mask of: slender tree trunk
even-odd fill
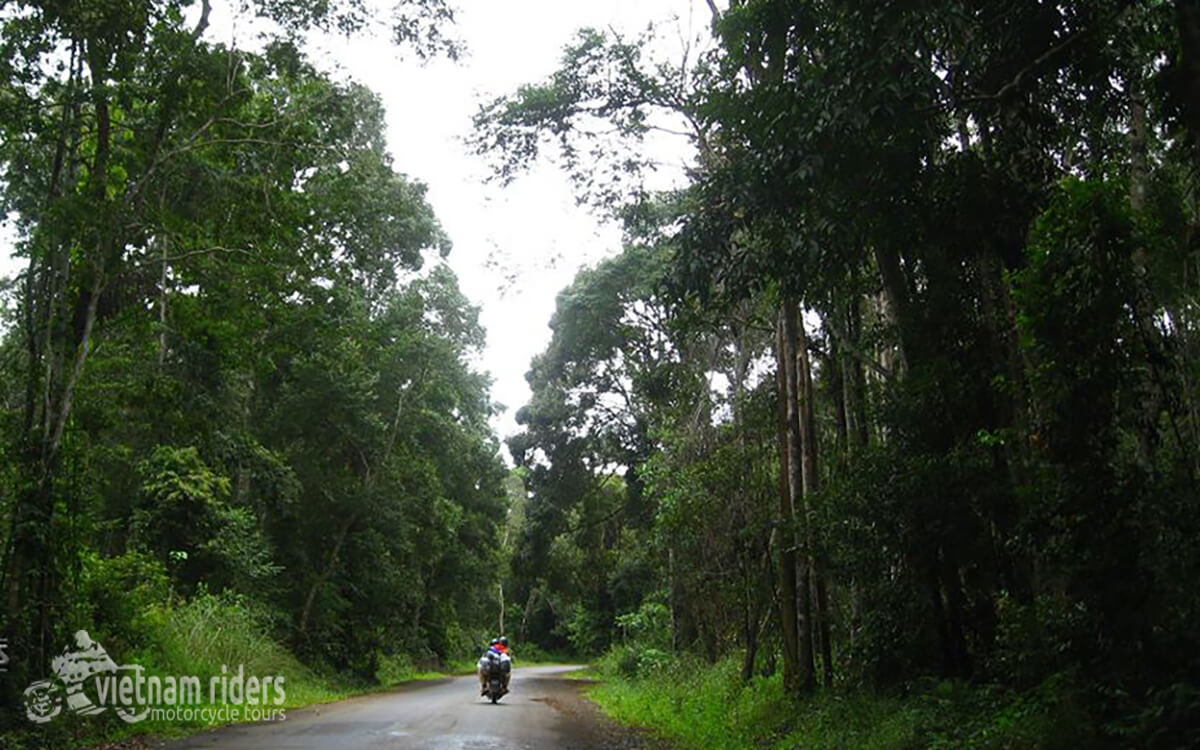
[[[355,520],[355,515],[349,515],[336,534],[334,544],[325,567],[310,586],[303,605],[298,627],[301,637],[306,634],[316,594],[321,586],[330,578],[336,569],[341,549]]]
[[[668,601],[671,653],[678,653],[679,646],[678,641],[677,587],[675,571],[675,561],[674,546],[669,546],[668,551]]]
[[[910,338],[912,334],[912,327],[908,288],[898,254],[892,248],[876,247],[874,254],[882,282],[888,317],[896,327],[899,337],[899,350],[896,365],[893,369],[898,375],[906,370],[913,354]]]
[[[954,651],[951,645],[951,637],[937,567],[937,559],[930,561],[927,584],[934,621],[937,631],[939,648],[941,653],[941,672],[943,676],[954,676]]]
[[[844,411],[847,455],[846,464],[847,470],[853,471],[855,460],[862,457],[869,445],[869,431],[866,414],[866,382],[864,369],[859,360],[845,353],[837,364],[841,368],[844,393]],[[862,600],[860,587],[852,578],[847,588],[850,604],[849,631],[848,635],[850,650],[854,650],[858,633],[862,622]],[[861,299],[855,294],[847,304],[845,310],[847,336],[857,345],[861,342]]]
[[[978,293],[990,341],[990,353],[993,369],[1004,376],[1006,388],[993,390],[994,420],[997,427],[1009,429],[1021,439],[1006,440],[994,449],[993,460],[999,470],[1005,473],[1013,489],[1027,485],[1028,468],[1031,463],[1031,451],[1028,441],[1032,421],[1027,383],[1028,365],[1019,343],[1015,304],[1005,277],[1003,261],[995,248],[988,246],[981,250],[975,261]],[[1021,601],[1028,601],[1034,589],[1032,566],[1028,555],[1013,555],[1006,550],[1018,515],[1010,492],[996,498],[988,507],[987,518],[991,543],[990,555],[999,578],[991,588],[1002,587]],[[994,620],[993,615],[987,615],[988,622]]]
[[[947,596],[948,626],[953,659],[953,675],[967,679],[972,673],[972,664],[966,640],[965,623],[965,599],[956,561],[943,553],[943,563],[945,567],[943,582]]]
[[[847,353],[843,360],[847,425],[849,451],[851,459],[865,451],[869,443],[869,428],[866,412],[866,378],[862,362]],[[857,346],[861,341],[862,318],[861,299],[855,295],[848,304],[846,329],[849,337]]]
[[[1132,258],[1136,273],[1135,286],[1137,298],[1134,304],[1134,312],[1147,359],[1138,387],[1141,406],[1137,429],[1139,462],[1145,471],[1153,474],[1159,441],[1159,416],[1162,411],[1164,398],[1160,373],[1156,371],[1155,359],[1161,359],[1158,344],[1160,338],[1153,319],[1156,313],[1156,307],[1148,276],[1149,259],[1145,245],[1140,243],[1133,250]],[[1136,212],[1144,211],[1146,201],[1148,135],[1143,77],[1139,60],[1134,62],[1127,78],[1130,108],[1129,151],[1130,181],[1130,206]]]
[[[498,589],[499,615],[498,620],[499,632],[502,636],[505,632],[505,603],[503,582],[497,583]]]
[[[527,624],[539,590],[535,587],[531,587],[525,606],[523,609],[521,622],[519,632],[519,637],[524,639],[527,632]]]
[[[741,474],[736,492],[737,512],[735,523],[745,527],[751,517],[750,507],[754,498],[749,497],[747,472],[750,458],[744,421],[745,386],[748,375],[751,357],[750,349],[746,344],[746,329],[743,315],[732,325],[733,343],[735,352],[732,375],[732,388],[734,396],[732,404],[732,423],[736,436],[739,453],[743,458],[738,464]],[[753,540],[747,540],[738,547],[738,557],[742,575],[742,620],[743,662],[741,672],[742,682],[751,680],[758,647],[761,600],[760,592],[761,583],[756,564],[756,550]]]
[[[786,346],[787,336],[785,321],[788,311],[786,304],[781,308],[777,331],[777,342],[778,437],[780,462],[779,485],[780,506],[778,515],[779,575],[779,611],[783,661],[783,681],[785,692],[794,693],[799,690],[801,682],[799,662],[796,559],[794,535],[794,510],[792,490],[793,458],[789,411],[789,393],[787,373],[790,347]]]
[[[161,251],[161,264],[159,286],[159,307],[158,311],[159,325],[159,342],[157,363],[158,371],[162,372],[165,360],[167,345],[167,292],[168,270],[168,244],[164,236],[158,239]]]
[[[803,513],[803,525],[805,545],[805,562],[812,581],[811,591],[806,593],[810,615],[808,626],[808,655],[801,653],[802,667],[807,664],[814,677],[811,682],[815,683],[813,644],[819,642],[825,667],[831,679],[832,662],[827,615],[822,602],[825,585],[820,569],[816,539],[816,515],[812,496],[821,490],[821,482],[819,460],[819,445],[815,414],[815,394],[807,336],[802,319],[798,319],[796,327],[796,368],[798,383],[800,430],[802,453]]]
[[[818,622],[819,626],[818,630],[822,663],[822,681],[825,688],[833,687],[834,671],[832,633],[831,622],[832,618],[829,609],[828,583],[824,575],[819,575],[816,580],[815,599],[819,617]]]
[[[785,384],[785,399],[787,418],[788,491],[793,533],[784,536],[784,541],[799,546],[800,535],[797,522],[804,522],[804,534],[808,529],[807,518],[798,519],[796,513],[805,511],[806,483],[811,481],[811,457],[805,449],[803,406],[801,400],[803,385],[803,367],[800,350],[806,346],[795,298],[785,296],[783,304],[783,341]],[[809,557],[810,544],[803,544],[804,552],[798,559],[798,577],[796,591],[798,680],[797,689],[803,692],[809,692],[815,684],[814,673],[811,599],[810,595],[812,566]]]
[[[1130,133],[1129,137],[1130,155],[1130,203],[1134,211],[1142,211],[1145,207],[1147,183],[1147,137],[1146,102],[1142,84],[1142,77],[1140,71],[1134,71],[1129,75],[1128,88],[1130,103]],[[1139,247],[1136,252],[1143,254],[1139,265],[1144,265],[1144,248]]]
[[[1200,140],[1200,0],[1178,0],[1175,4],[1177,25],[1180,42],[1180,55],[1178,63],[1178,76],[1180,92],[1178,99],[1183,106],[1183,114],[1193,139]]]
[[[92,250],[89,258],[79,263],[80,268],[90,268],[91,277],[76,282],[81,289],[72,301],[66,294],[72,264],[67,243],[60,238],[46,265],[49,271],[47,297],[41,301],[45,310],[41,363],[30,361],[28,378],[40,379],[26,390],[37,394],[42,409],[40,429],[36,426],[25,434],[21,453],[24,478],[28,489],[21,493],[12,512],[14,516],[12,548],[6,573],[6,627],[16,650],[23,650],[28,671],[41,673],[48,661],[47,635],[53,619],[51,610],[60,603],[53,554],[46,535],[53,521],[55,484],[59,463],[59,452],[73,405],[75,391],[88,357],[99,299],[103,291],[107,258],[118,245],[111,217],[105,216],[93,233],[79,239]],[[94,154],[86,192],[96,210],[104,211],[111,144],[111,125],[106,80],[107,59],[88,47],[85,57],[91,76],[91,98],[95,127]],[[65,166],[56,153],[51,180],[51,201],[58,190],[57,181]],[[72,47],[72,60],[79,46]]]
[[[829,378],[829,389],[833,399],[835,427],[835,449],[832,466],[835,473],[840,474],[845,472],[849,465],[850,448],[849,443],[849,421],[847,397],[849,389],[846,379],[846,370],[842,364],[846,358],[836,337],[831,336],[828,356],[825,365]]]
[[[758,634],[757,612],[751,613],[751,607],[746,607],[743,625],[743,637],[744,645],[743,660],[740,674],[742,682],[748,682],[753,676],[753,670],[757,654]]]

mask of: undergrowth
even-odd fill
[[[245,677],[283,676],[283,701],[277,704],[273,692],[263,708],[288,711],[305,706],[340,700],[363,693],[387,689],[403,682],[444,678],[447,672],[418,668],[407,654],[380,655],[373,682],[330,671],[323,672],[305,665],[272,636],[268,614],[255,608],[246,598],[201,592],[188,601],[156,602],[141,609],[132,630],[125,619],[124,637],[110,637],[99,627],[91,635],[118,665],[141,665],[146,677],[199,677],[205,707],[231,705],[222,699],[209,703],[210,679],[235,676],[240,668]],[[109,708],[99,715],[83,717],[64,710],[50,722],[5,734],[0,745],[5,750],[88,747],[141,735],[168,737],[188,734],[225,721],[147,719],[127,725]],[[474,666],[465,662],[446,665],[450,673],[470,672]]]
[[[1055,748],[1070,744],[1089,745],[1081,719],[1071,713],[1069,692],[1062,678],[1054,678],[1028,693],[1014,694],[999,689],[948,681],[924,683],[898,695],[822,690],[800,701],[785,698],[779,674],[741,682],[737,658],[710,665],[691,659],[652,660],[640,670],[620,648],[602,659],[593,672],[603,681],[589,689],[589,695],[609,715],[620,722],[648,727],[682,748],[748,748],[809,749],[858,748],[873,750],[919,748],[1005,748]]]

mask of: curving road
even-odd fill
[[[563,677],[576,666],[514,668],[509,694],[495,705],[478,696],[478,680],[474,677],[459,677],[431,683],[413,683],[395,692],[377,694],[292,712],[282,722],[228,726],[164,746],[176,750],[207,748],[238,750],[255,748],[351,750],[357,748],[419,748],[433,750],[507,750],[624,748],[640,746],[638,739],[615,727],[578,695],[580,682]]]

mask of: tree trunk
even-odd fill
[[[848,447],[851,459],[861,454],[869,445],[869,429],[866,413],[866,382],[865,373],[862,363],[847,352],[842,361],[848,436]],[[848,337],[857,345],[861,342],[862,315],[860,297],[854,296],[848,304],[846,329]]]
[[[910,318],[910,310],[908,286],[897,253],[890,248],[876,247],[874,254],[882,282],[887,313],[898,332],[899,350],[896,365],[893,369],[898,375],[906,370],[913,354],[910,339],[913,327]]]
[[[742,682],[748,682],[753,676],[753,670],[757,653],[758,633],[757,617],[751,615],[750,609],[747,608],[743,625],[743,633],[744,647],[743,660],[740,674]]]
[[[157,363],[158,370],[161,374],[165,362],[167,343],[167,292],[168,270],[168,244],[165,238],[158,238],[161,249],[161,264],[159,286],[159,307],[158,311],[159,325],[159,341]]]
[[[783,341],[785,384],[784,398],[787,417],[788,492],[792,533],[784,536],[784,542],[800,546],[797,521],[804,521],[805,534],[809,526],[806,519],[796,519],[798,510],[807,514],[804,506],[808,484],[811,480],[812,461],[805,444],[803,405],[800,401],[804,386],[804,376],[800,350],[806,347],[795,298],[785,296],[783,304]],[[796,588],[798,682],[796,688],[804,693],[810,691],[814,684],[811,598],[809,594],[811,567],[809,556],[810,545],[804,544],[804,555],[799,557],[799,577]]]
[[[1138,387],[1140,410],[1137,433],[1139,462],[1144,470],[1152,474],[1155,470],[1155,461],[1159,440],[1159,416],[1162,410],[1163,395],[1154,360],[1159,358],[1158,333],[1153,319],[1157,311],[1149,281],[1148,254],[1144,244],[1139,243],[1134,247],[1132,258],[1136,274],[1134,313],[1147,359]],[[1148,137],[1146,117],[1146,105],[1140,61],[1135,61],[1127,79],[1130,107],[1129,154],[1130,178],[1130,207],[1136,212],[1144,211],[1146,202]]]
[[[1147,181],[1147,137],[1146,102],[1143,90],[1140,70],[1135,70],[1129,75],[1128,88],[1130,103],[1130,133],[1129,137],[1130,157],[1130,204],[1134,211],[1139,212],[1145,208]],[[1139,266],[1144,264],[1144,248],[1139,247],[1136,252],[1143,253]]]
[[[786,303],[781,308],[776,337],[778,406],[778,436],[780,464],[779,481],[779,511],[777,523],[780,530],[778,535],[779,553],[779,612],[783,659],[783,681],[785,693],[796,693],[800,686],[797,624],[798,620],[796,593],[797,588],[794,534],[794,507],[792,497],[792,484],[793,464],[791,431],[789,421],[789,393],[787,373],[790,347],[786,345],[787,335],[785,322],[788,311]]]
[[[845,381],[846,371],[842,364],[846,357],[836,336],[830,336],[829,351],[826,363],[826,371],[829,375],[829,389],[833,399],[835,426],[835,449],[833,461],[833,471],[837,474],[842,474],[848,469],[850,452],[849,443],[849,420],[847,398],[849,387]]]
[[[833,652],[831,626],[831,617],[828,609],[829,603],[827,580],[824,575],[817,575],[814,594],[817,612],[818,633],[822,665],[822,683],[827,688],[832,688],[834,676],[833,667]]]
[[[527,630],[527,624],[539,590],[535,587],[531,587],[525,606],[523,609],[522,618],[518,635],[522,639],[526,638]]]
[[[298,628],[303,637],[306,633],[315,598],[320,586],[324,584],[335,571],[340,552],[349,531],[356,518],[351,514],[346,520],[335,536],[335,542],[326,566],[309,588],[302,610]]]
[[[1180,53],[1178,69],[1178,92],[1176,99],[1182,106],[1184,118],[1193,139],[1200,140],[1200,0],[1176,0],[1176,17],[1180,43]]]
[[[844,352],[838,364],[842,372],[847,440],[847,470],[853,470],[855,459],[862,457],[869,444],[869,432],[866,413],[866,382],[864,369],[860,361]],[[848,639],[851,652],[855,648],[857,636],[862,622],[862,597],[860,588],[852,578],[847,589],[848,590],[850,614]],[[862,312],[860,296],[853,295],[845,308],[847,336],[857,345],[861,342]]]
[[[805,592],[805,601],[800,610],[809,610],[807,627],[801,627],[801,656],[802,668],[807,668],[811,674],[810,682],[815,684],[814,641],[818,640],[814,635],[819,634],[822,656],[827,670],[831,670],[831,661],[827,622],[820,595],[824,590],[817,552],[816,537],[816,514],[811,497],[821,489],[819,465],[819,447],[815,416],[815,393],[806,331],[802,319],[798,319],[796,327],[796,367],[799,403],[800,432],[802,453],[803,525],[805,548],[805,563],[812,583],[811,588]]]

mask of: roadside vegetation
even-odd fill
[[[4,285],[0,347],[0,581],[7,670],[0,680],[0,743],[58,748],[121,732],[187,729],[189,721],[122,727],[111,706],[101,716],[75,716],[51,666],[83,630],[118,665],[141,665],[149,675],[189,675],[205,681],[223,669],[285,677],[288,708],[464,666],[495,631],[509,480],[490,423],[489,379],[475,367],[485,333],[444,260],[451,247],[418,181],[397,171],[387,149],[380,100],[364,87],[325,75],[307,59],[297,40],[310,30],[360,29],[372,19],[365,5],[353,2],[252,4],[268,32],[251,51],[227,48],[206,35],[211,3],[155,1],[7,5],[0,16],[0,200],[25,267]],[[397,8],[398,42],[420,55],[454,54],[456,45],[442,33],[448,10],[435,0]],[[43,710],[61,712],[42,725],[27,719],[24,689],[43,677],[52,680]]]
[[[135,625],[113,633],[91,633],[112,652],[126,655],[121,663],[142,665],[145,677],[195,676],[207,692],[211,679],[229,675],[228,669],[242,667],[245,675],[284,677],[285,700],[277,704],[273,696],[254,707],[219,699],[211,703],[205,698],[203,708],[271,711],[278,708],[287,713],[297,709],[389,689],[408,682],[443,679],[473,671],[474,660],[465,658],[417,667],[409,653],[400,651],[378,657],[375,674],[369,677],[305,664],[270,634],[278,630],[262,606],[230,591],[219,595],[202,592],[189,599],[138,604],[140,615]],[[215,720],[178,718],[158,720],[151,717],[133,724],[122,721],[111,708],[99,716],[75,716],[66,711],[45,727],[20,726],[4,733],[6,749],[88,747],[138,737],[166,738],[184,736],[211,727],[230,723],[228,712]],[[257,720],[242,713],[242,721]]]
[[[1056,678],[1024,694],[959,681],[928,679],[894,691],[830,690],[795,700],[782,690],[782,674],[756,675],[748,681],[740,680],[738,657],[727,657],[712,665],[693,655],[638,667],[636,653],[617,648],[603,658],[593,675],[602,681],[588,690],[588,696],[616,721],[649,728],[678,748],[780,748],[884,750],[902,748],[1045,748],[1063,747],[1082,738],[1095,739],[1093,730],[1078,711],[1064,679]]]
[[[515,637],[608,655],[608,681],[594,695],[614,715],[658,728],[695,746],[992,747],[1180,747],[1200,744],[1200,644],[1194,624],[1200,616],[1200,307],[1200,7],[1195,2],[883,3],[741,0],[706,3],[706,31],[656,28],[640,38],[584,28],[565,49],[559,70],[483,106],[473,144],[504,182],[545,156],[575,181],[578,199],[624,223],[622,251],[580,272],[558,298],[551,343],[530,365],[531,400],[517,416],[525,429],[507,441],[529,490],[508,592],[524,606]],[[659,140],[671,136],[694,154],[673,190],[655,191]]]

